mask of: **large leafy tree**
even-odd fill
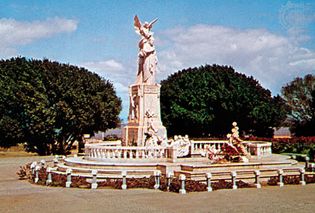
[[[273,98],[269,90],[264,89],[253,77],[248,77],[243,74],[235,72],[232,67],[213,65],[214,66],[207,65],[196,68],[191,68],[180,71],[171,75],[165,80],[161,82],[161,109],[163,122],[166,126],[170,135],[177,134],[188,134],[195,137],[202,137],[210,135],[222,137],[229,132],[233,121],[237,121],[243,133],[259,136],[272,136],[273,132],[273,127],[279,126],[284,119],[286,114],[282,98],[278,96]]]
[[[0,146],[10,146],[20,142],[25,142],[28,151],[36,152],[42,155],[53,153],[63,154],[69,152],[74,141],[81,141],[83,133],[88,133],[92,134],[96,131],[105,131],[106,129],[115,127],[119,122],[118,115],[121,109],[121,100],[117,97],[112,84],[108,81],[85,69],[74,66],[46,60],[28,60],[24,58],[12,58],[14,59],[0,61],[0,111],[1,115],[0,124],[0,132],[3,136],[0,140]]]
[[[286,103],[290,110],[288,114],[288,120],[291,126],[291,130],[297,136],[308,136],[315,135],[315,75],[308,74],[303,78],[297,77],[291,82],[286,85],[282,88],[282,95]]]

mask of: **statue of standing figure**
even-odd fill
[[[157,67],[157,58],[155,49],[154,42],[153,32],[151,32],[151,29],[153,25],[157,20],[158,19],[155,19],[149,23],[145,22],[146,23],[142,24],[137,16],[135,16],[134,19],[134,25],[136,32],[137,33],[141,36],[141,40],[139,42],[138,65],[138,71],[137,75],[136,84],[142,84],[140,83],[149,84],[155,84],[155,78]]]

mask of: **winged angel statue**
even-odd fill
[[[155,82],[155,78],[157,66],[157,58],[155,49],[154,42],[153,32],[151,32],[151,29],[153,25],[157,20],[158,19],[155,19],[149,23],[145,22],[144,24],[141,23],[137,15],[134,18],[134,25],[136,33],[140,35],[141,36],[141,40],[139,42],[138,65],[138,70],[136,82],[138,84],[142,83],[147,84],[154,84]]]

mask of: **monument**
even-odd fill
[[[160,89],[161,85],[155,82],[158,61],[154,43],[153,31],[151,31],[153,24],[158,20],[156,19],[150,22],[151,23],[146,22],[142,24],[136,15],[134,18],[134,25],[136,33],[141,36],[138,46],[139,46],[138,61],[138,69],[135,84],[129,85],[129,98],[130,102],[128,120],[128,124],[123,130],[123,137],[122,144],[126,146],[146,146],[150,138],[157,143],[167,140],[167,136],[166,129],[163,125],[161,120],[160,105]]]
[[[260,178],[276,178],[279,186],[283,186],[283,175],[299,175],[301,184],[305,185],[304,176],[305,172],[304,168],[296,167],[297,162],[286,156],[272,155],[271,142],[261,141],[242,141],[239,136],[239,129],[235,121],[232,125],[232,132],[228,135],[228,140],[190,140],[188,136],[175,136],[167,140],[166,128],[162,125],[160,109],[160,85],[155,82],[157,59],[153,35],[151,29],[156,19],[149,23],[142,24],[135,15],[134,24],[136,31],[141,37],[139,42],[138,69],[135,84],[130,85],[129,90],[130,105],[129,109],[128,124],[123,131],[123,141],[106,141],[93,139],[86,141],[84,156],[55,156],[55,160],[48,162],[34,162],[25,169],[27,173],[22,169],[21,176],[28,174],[30,182],[52,185],[57,185],[69,187],[90,184],[93,190],[100,186],[118,186],[121,182],[121,189],[127,189],[128,182],[137,180],[128,186],[148,187],[146,181],[142,182],[143,178],[154,178],[154,188],[159,189],[162,175],[165,179],[164,183],[167,189],[177,189],[176,183],[181,183],[179,193],[186,194],[185,179],[208,184],[207,188],[203,187],[203,190],[212,191],[212,181],[224,180],[231,183],[233,189],[237,189],[237,180],[244,179],[253,183],[258,188],[262,187]],[[170,187],[172,183],[172,178],[176,178],[175,187]]]

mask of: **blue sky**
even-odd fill
[[[1,0],[0,5],[0,58],[8,58],[15,56],[22,56],[41,59],[46,58],[85,67],[97,73],[113,82],[118,94],[123,99],[123,110],[121,117],[126,120],[128,108],[128,85],[135,82],[136,70],[138,35],[134,32],[133,23],[133,17],[137,14],[142,21],[149,21],[157,17],[158,21],[153,28],[155,35],[157,52],[159,60],[159,67],[158,80],[164,79],[170,74],[184,68],[214,63],[233,66],[237,71],[254,77],[266,88],[272,91],[273,95],[278,94],[284,84],[292,80],[297,76],[303,76],[308,73],[315,74],[315,1],[282,1],[266,0],[252,1],[196,0],[148,1],[132,0],[126,1],[66,0],[62,1],[52,0],[29,0],[12,1]]]

